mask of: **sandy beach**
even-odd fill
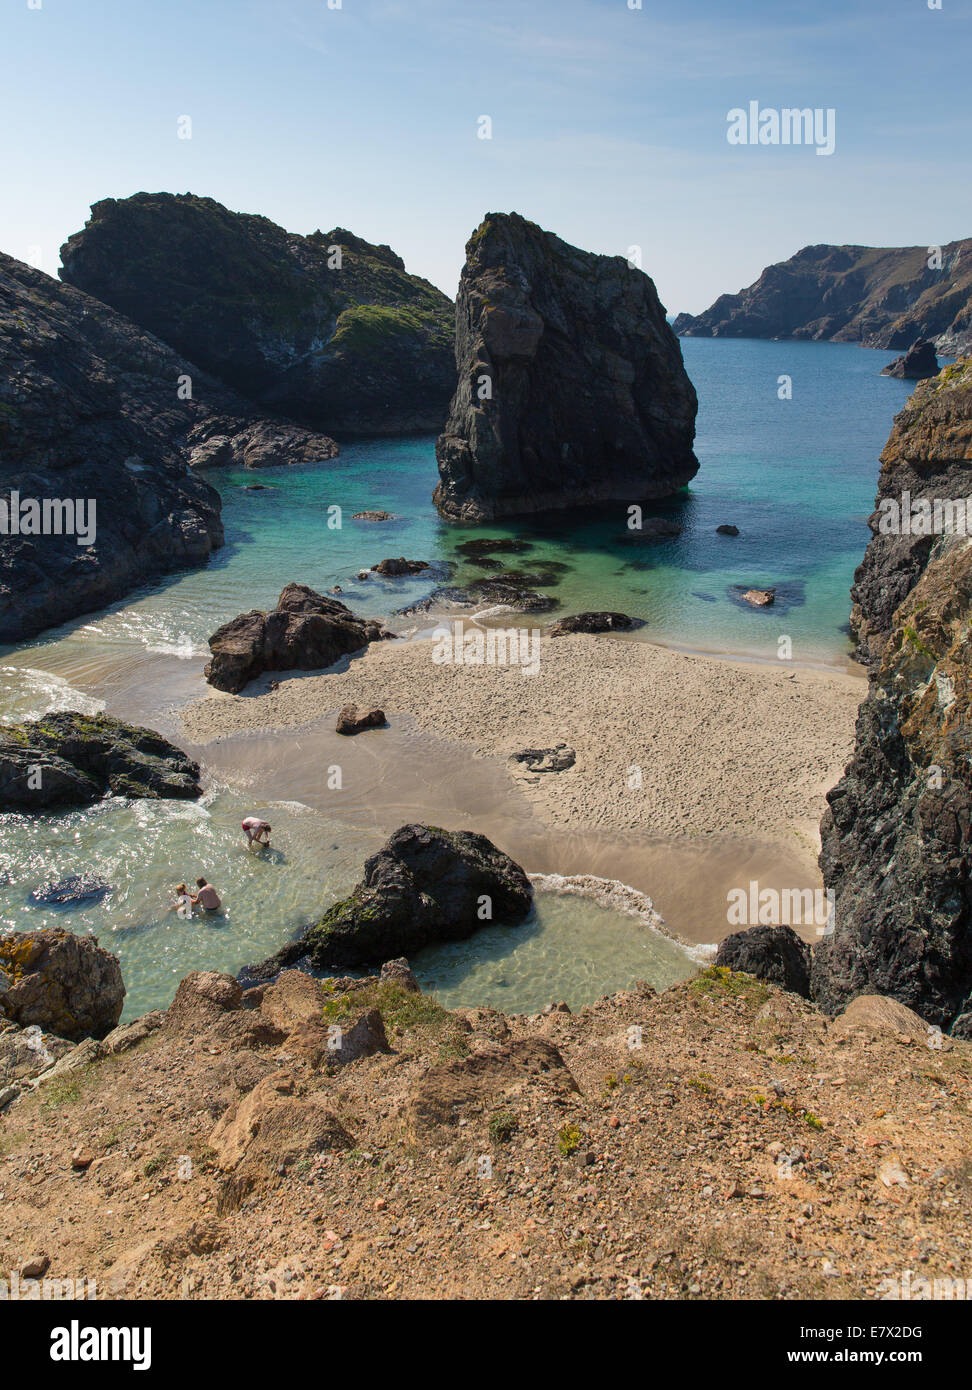
[[[400,740],[417,729],[453,744],[464,760],[485,761],[507,788],[511,805],[526,800],[541,826],[611,836],[627,841],[701,842],[731,835],[777,846],[813,874],[825,791],[837,781],[851,752],[856,709],[866,690],[864,679],[847,672],[754,664],[678,652],[647,643],[610,636],[573,635],[543,640],[537,673],[525,676],[517,667],[437,664],[431,640],[376,643],[328,675],[266,675],[237,697],[213,692],[182,711],[185,731],[207,760],[216,753],[212,743],[248,733],[297,730],[317,725],[334,757],[360,758],[363,751],[391,760]],[[384,708],[391,728],[342,739],[325,731],[345,703]],[[510,757],[519,750],[552,748],[563,742],[575,751],[576,761],[567,771],[530,772]]]

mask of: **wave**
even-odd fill
[[[105,702],[88,695],[70,685],[68,681],[54,673],[34,668],[0,665],[0,693],[16,701],[27,700],[30,704],[16,713],[0,715],[0,723],[12,723],[57,711],[70,710],[89,715],[97,714],[105,710]]]
[[[589,875],[529,874],[530,881],[539,891],[586,897],[620,913],[632,917],[649,929],[668,938],[699,963],[708,963],[718,950],[716,945],[689,942],[668,926],[656,910],[650,897],[639,890],[618,880]]]

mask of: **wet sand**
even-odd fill
[[[213,692],[181,711],[182,740],[214,776],[268,797],[297,800],[349,823],[388,831],[410,819],[484,832],[531,872],[596,875],[620,880],[648,894],[669,927],[691,942],[714,942],[727,933],[727,892],[756,878],[762,887],[818,887],[818,824],[826,790],[837,780],[851,752],[856,707],[866,691],[863,679],[843,672],[771,667],[691,655],[611,636],[544,639],[538,673],[526,677],[516,668],[435,664],[430,641],[379,643],[326,675],[274,674],[252,684],[242,697]],[[551,747],[562,741],[576,750],[576,763],[568,771],[527,774],[508,757],[518,749]],[[336,711],[347,702],[384,707],[390,727],[345,739],[334,732]]]

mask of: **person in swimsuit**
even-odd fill
[[[190,897],[193,905],[197,904],[210,913],[219,911],[222,905],[221,900],[214,887],[204,877],[196,880],[198,892]]]
[[[175,887],[176,901],[168,910],[175,911],[183,918],[192,919],[192,906],[194,901],[185,883],[181,883]]]
[[[265,821],[256,817],[248,817],[242,823],[242,828],[247,837],[248,849],[252,849],[254,844],[269,848],[270,842],[271,826]]]

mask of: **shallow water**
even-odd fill
[[[590,899],[542,890],[537,894],[535,911],[525,923],[514,927],[485,926],[468,940],[423,950],[410,961],[423,990],[433,991],[445,1007],[484,1003],[507,1013],[535,1013],[551,1002],[564,1000],[573,1010],[642,979],[660,990],[694,974],[700,963],[665,936],[609,906]]]

